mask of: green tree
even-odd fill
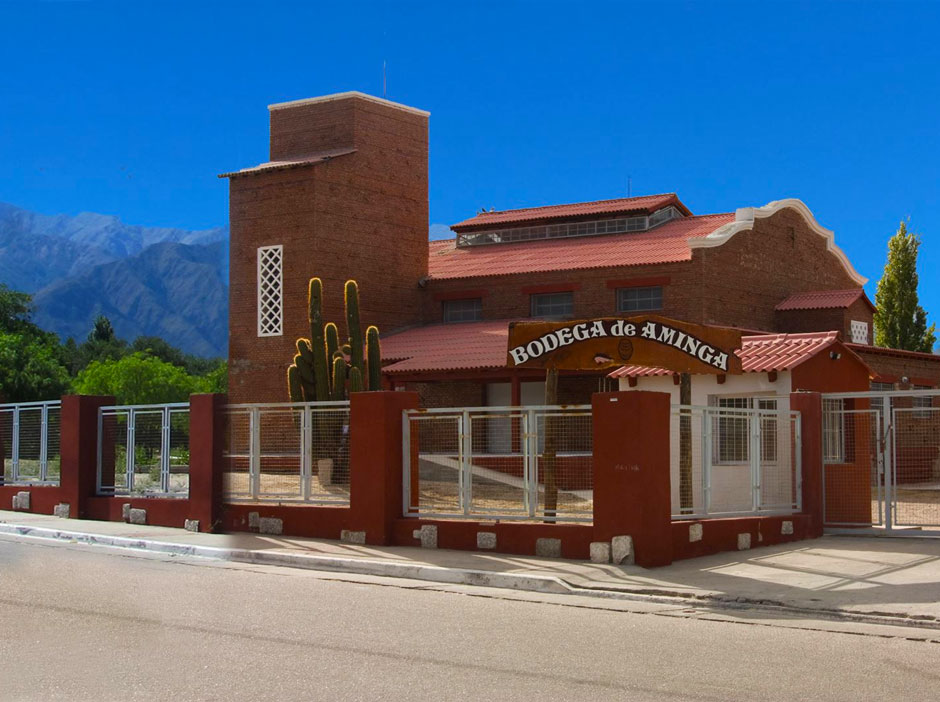
[[[57,399],[68,389],[69,383],[68,371],[61,361],[58,348],[50,343],[45,338],[23,334],[8,334],[0,333],[0,402],[20,402]]]
[[[40,331],[30,321],[32,306],[31,298],[29,294],[16,291],[11,289],[5,284],[0,284],[0,331],[8,333],[18,333]]]
[[[68,358],[68,364],[72,374],[76,375],[95,361],[117,360],[128,354],[127,342],[117,337],[110,320],[106,316],[98,315],[95,320],[92,329],[84,342],[76,347],[73,355]]]
[[[64,363],[64,354],[56,335],[42,330],[31,321],[32,305],[31,296],[0,284],[0,401],[19,402],[58,398],[68,385],[68,373]]]
[[[917,291],[918,279],[916,268],[918,250],[921,242],[919,234],[908,231],[906,223],[901,220],[897,233],[888,241],[888,255],[883,275],[878,284],[875,299],[876,311],[874,319],[875,344],[884,347],[931,353],[936,340],[935,325],[927,326],[927,314],[919,304]]]
[[[202,384],[201,392],[210,393],[228,393],[227,361],[220,361],[216,368],[212,370],[201,378]]]
[[[113,395],[119,404],[154,404],[186,401],[191,393],[203,391],[203,379],[190,376],[184,369],[143,353],[137,352],[119,359],[109,359],[101,361],[93,361],[79,373],[73,383],[73,389],[77,394]]]

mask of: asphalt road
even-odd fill
[[[729,615],[670,606],[512,592],[234,564],[0,536],[0,700],[387,700],[832,700],[935,700],[940,692],[940,643],[910,639],[940,639],[940,632],[779,618],[744,612]]]

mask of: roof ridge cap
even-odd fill
[[[597,204],[624,201],[670,196],[678,197],[677,192],[666,192],[664,193],[655,193],[647,195],[643,195],[626,197],[563,203],[548,205],[540,205],[518,208],[513,208],[502,210],[495,210],[491,212],[481,212],[475,216],[503,214],[514,212],[521,212],[530,210],[566,207],[581,205]]]

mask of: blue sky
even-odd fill
[[[623,196],[630,176],[634,195],[675,190],[694,213],[719,212],[787,197],[802,198],[870,282],[870,296],[884,263],[886,241],[903,217],[921,234],[921,301],[935,321],[940,316],[940,3],[557,3],[545,2],[455,3],[21,2],[0,2],[0,200],[46,213],[92,211],[118,215],[127,223],[202,228],[227,222],[227,183],[215,174],[267,160],[267,103],[355,89],[382,95],[382,61],[387,62],[388,98],[431,111],[431,223],[455,223],[483,207],[498,209]]]

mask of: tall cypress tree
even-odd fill
[[[888,241],[888,255],[883,275],[878,284],[875,297],[876,311],[874,319],[875,344],[884,347],[931,353],[936,340],[935,324],[927,325],[927,314],[919,304],[917,291],[918,279],[916,268],[918,250],[921,242],[918,234],[908,231],[905,221],[901,221],[897,233]]]

